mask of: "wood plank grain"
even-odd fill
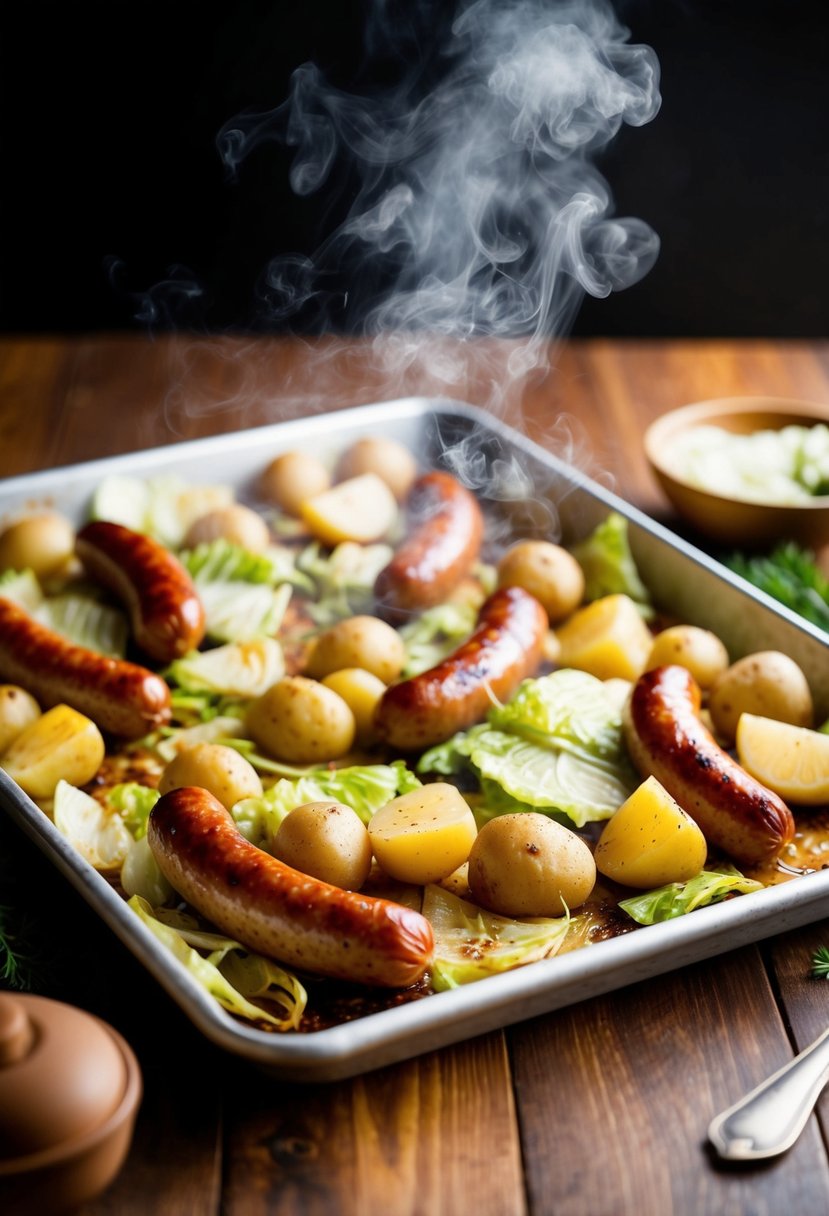
[[[345,1082],[320,1087],[286,1086],[263,1080],[252,1086],[247,1079],[227,1095],[228,1145],[224,1216],[287,1216],[301,1211],[305,1216],[453,1216],[461,1212],[476,1212],[483,1216],[522,1215],[525,1210],[521,1158],[507,1056],[502,1034],[491,1034],[447,1051],[438,1052]]]
[[[710,1119],[790,1056],[789,1045],[755,947],[614,993],[510,1030],[509,1036],[532,1216],[639,1216],[643,1213],[676,1216],[698,1213],[771,1215],[780,1211],[817,1212],[829,1208],[829,1179],[823,1147],[814,1124],[787,1156],[762,1167],[740,1168],[717,1166],[705,1142]]]
[[[648,424],[664,412],[705,398],[752,395],[776,395],[823,401],[829,406],[829,343],[800,342],[676,340],[671,342],[590,340],[569,342],[558,351],[550,375],[525,393],[515,420],[540,442],[548,438],[555,449],[557,429],[567,424],[578,437],[571,452],[573,464],[655,517],[675,524],[671,510],[645,460],[641,439]]]
[[[188,1050],[175,1061],[160,1061],[156,1052],[146,1043],[141,1053],[143,1067],[144,1095],[129,1156],[111,1186],[97,1199],[84,1206],[76,1216],[160,1216],[215,1216],[221,1211],[222,1103],[216,1068],[196,1070],[187,1060]]]
[[[71,349],[63,338],[21,340],[4,338],[0,342],[0,478],[59,462],[56,458],[60,445],[57,433],[58,420],[63,414],[65,397],[72,361]]]
[[[824,920],[804,929],[782,935],[769,942],[766,947],[792,1037],[795,1052],[801,1052],[829,1027],[829,981],[812,977],[811,968],[813,956],[819,947],[829,948],[829,921]],[[816,1109],[825,1143],[829,1146],[829,1091],[825,1091],[819,1100]],[[756,1084],[765,1079],[764,1075],[757,1078]]]

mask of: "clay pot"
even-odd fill
[[[127,1155],[142,1091],[140,1068],[131,1048],[115,1030],[95,1017],[66,1004],[35,996],[0,993],[0,1211],[6,1216],[50,1216],[71,1211],[103,1191],[115,1177]]]

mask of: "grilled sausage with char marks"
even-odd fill
[[[105,656],[72,643],[59,634],[36,621],[13,601],[0,597],[0,679],[21,686],[35,698],[43,710],[64,702],[92,719],[102,731],[128,739],[137,739],[169,721],[171,714],[169,688],[161,677],[139,665]]]
[[[407,987],[418,980],[430,964],[434,944],[431,924],[418,912],[393,902],[337,888],[292,868],[250,843],[238,830],[229,812],[210,792],[197,787],[183,787],[162,795],[150,814],[147,836],[152,853],[168,881],[193,907],[224,932],[252,950],[299,969],[334,978],[383,987]]]
[[[700,718],[701,690],[687,668],[670,664],[645,673],[634,686],[624,716],[625,739],[633,762],[643,776],[653,775],[698,824],[708,841],[739,863],[755,864],[774,859],[793,837],[795,825],[791,811],[780,798],[753,778],[719,745]]]
[[[407,503],[410,531],[387,566],[380,572],[375,583],[375,596],[382,614],[391,620],[403,620],[410,614],[444,602],[455,588],[470,571],[480,552],[484,528],[482,512],[474,496],[449,473],[437,471],[419,477],[408,496]]]
[[[198,647],[205,635],[204,609],[190,577],[176,557],[152,538],[110,521],[93,521],[81,528],[76,537],[76,553],[88,573],[114,593],[126,606],[137,645],[150,657],[161,663],[168,663]]]
[[[375,713],[374,724],[378,737],[393,748],[408,751],[420,750],[444,741],[456,733],[482,720],[494,702],[507,700],[523,679],[535,671],[540,661],[548,623],[545,610],[535,598],[518,586],[497,590],[482,606],[475,631],[453,654],[431,669],[388,688],[381,698]]]

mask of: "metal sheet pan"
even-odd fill
[[[734,657],[755,649],[775,648],[792,655],[808,673],[819,715],[829,716],[829,659],[826,636],[550,453],[481,411],[463,404],[419,398],[368,406],[14,478],[0,485],[0,522],[35,504],[48,503],[80,519],[98,482],[109,474],[174,475],[193,481],[233,483],[244,499],[266,460],[284,450],[300,448],[333,455],[361,435],[384,433],[409,444],[426,466],[463,466],[506,536],[524,534],[530,526],[569,544],[583,537],[613,509],[627,517],[634,556],[660,607],[719,633]],[[0,771],[0,804],[210,1040],[276,1076],[303,1081],[329,1081],[373,1069],[633,983],[822,918],[829,912],[829,871],[820,872],[508,973],[310,1034],[271,1034],[237,1022],[200,988],[131,911],[108,883],[74,851],[39,808]]]

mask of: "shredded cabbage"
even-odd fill
[[[0,573],[0,595],[7,599],[11,600],[31,613],[38,609],[44,598],[38,579],[30,568],[19,572],[8,568]]]
[[[402,626],[398,631],[403,639],[406,649],[406,661],[401,674],[403,678],[409,678],[433,667],[454,650],[474,629],[478,613],[478,606],[472,603],[445,603],[426,610],[418,617]]]
[[[342,619],[373,609],[373,588],[377,576],[390,560],[394,550],[387,544],[363,545],[348,541],[337,545],[329,554],[316,542],[304,548],[297,559],[297,569],[311,580],[311,598],[305,607],[317,626],[324,627]]]
[[[134,839],[138,840],[146,835],[148,819],[151,811],[160,796],[158,789],[142,785],[137,782],[125,782],[115,786],[107,793],[107,803],[120,814],[123,822]]]
[[[90,509],[91,518],[108,520],[152,536],[169,547],[176,548],[180,545],[190,525],[198,518],[211,510],[232,504],[234,497],[232,489],[226,485],[189,484],[174,476],[161,476],[147,479],[121,474],[114,474],[101,480],[95,492]]]
[[[297,1029],[307,1002],[307,993],[297,978],[270,960],[250,952],[237,941],[214,934],[192,931],[180,920],[176,927],[175,914],[169,917],[174,923],[163,923],[164,910],[154,910],[146,900],[134,894],[127,903],[144,923],[198,982],[225,1008],[237,1015],[252,1021],[266,1021],[282,1030]],[[277,1017],[249,1001],[248,997],[264,998],[280,1007],[284,1012],[283,1017]],[[207,958],[201,955],[196,947],[211,950]]]
[[[78,645],[113,658],[123,658],[127,650],[129,627],[125,614],[118,609],[103,603],[93,596],[68,592],[43,599],[33,614],[40,622]]]

